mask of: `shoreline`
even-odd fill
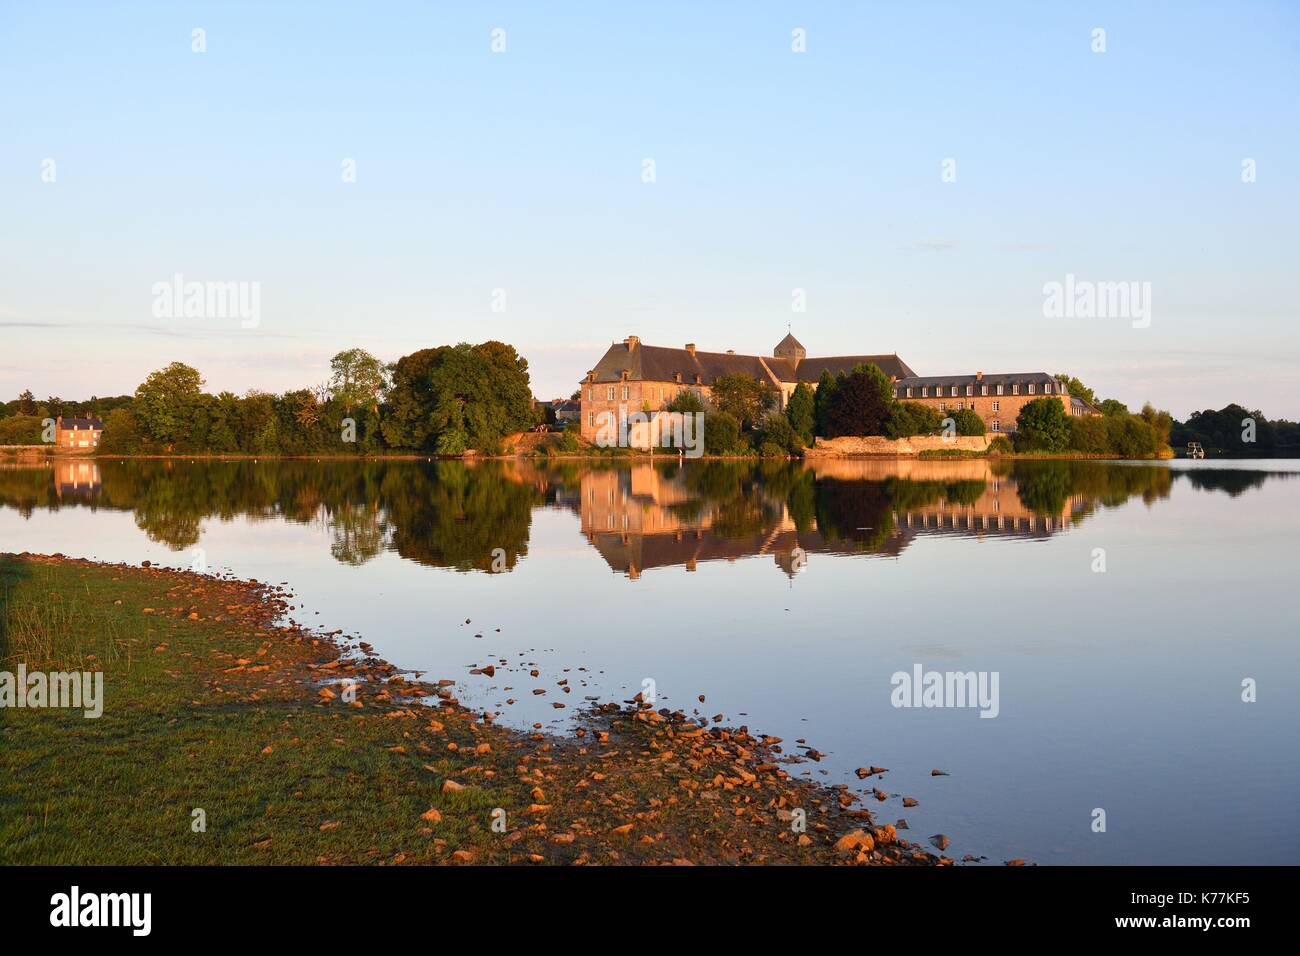
[[[0,861],[8,863],[108,863],[641,864],[951,865],[956,862],[906,838],[905,822],[879,824],[856,793],[791,776],[786,767],[811,758],[785,752],[779,739],[642,703],[581,704],[581,725],[565,735],[510,729],[464,707],[455,697],[456,680],[425,678],[374,655],[372,647],[284,619],[296,606],[291,592],[266,582],[50,555],[0,553],[0,622],[13,618],[0,671],[19,663],[13,645],[47,648],[47,660],[24,660],[28,671],[83,668],[104,672],[105,714],[96,721],[55,709],[0,711],[0,805],[15,808],[0,820]],[[42,638],[27,626],[30,607],[45,607],[68,633]],[[60,763],[97,782],[93,790],[57,773]],[[202,834],[189,825],[200,808],[209,824]],[[75,635],[75,660],[55,645]],[[497,664],[488,660],[475,669],[492,677]],[[65,592],[77,595],[67,607],[54,597]],[[348,680],[355,686],[355,700],[340,691]],[[87,828],[110,838],[85,841]]]
[[[226,461],[259,463],[263,461],[371,462],[382,461],[437,461],[470,463],[484,461],[580,461],[603,462],[635,461],[672,463],[683,460],[676,455],[656,455],[640,452],[616,454],[553,454],[461,455],[451,456],[419,453],[370,455],[309,454],[297,455],[232,453],[176,454],[99,454],[92,452],[73,452],[39,449],[30,453],[0,450],[0,460],[17,459],[48,461],[107,460]],[[1177,454],[1133,457],[1122,457],[1069,452],[1055,453],[1014,452],[1006,454],[919,452],[910,454],[820,454],[803,456],[705,455],[684,459],[690,461],[803,462],[817,460],[1079,460],[1102,461],[1160,461],[1181,460]]]

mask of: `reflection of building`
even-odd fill
[[[97,447],[103,430],[102,420],[96,418],[64,418],[60,415],[55,422],[55,442],[59,448],[93,449]]]
[[[648,569],[677,565],[693,572],[700,562],[769,555],[786,574],[793,577],[809,554],[825,553],[897,557],[921,534],[1046,536],[1065,530],[1088,503],[1084,495],[1067,496],[1055,514],[1043,514],[1026,505],[1016,479],[995,473],[988,460],[838,460],[809,461],[797,478],[806,483],[807,499],[801,520],[796,518],[792,494],[772,495],[756,483],[742,492],[709,493],[690,486],[685,479],[689,471],[672,465],[634,464],[630,467],[590,471],[580,475],[580,529],[611,568],[635,579]]]
[[[60,499],[67,496],[82,497],[93,495],[100,490],[102,483],[99,465],[93,461],[57,461],[54,467],[54,480],[56,493]]]

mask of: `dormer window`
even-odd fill
[[[1035,386],[1033,382],[1027,384],[1027,392],[1031,395],[1035,393]]]
[[[928,397],[928,386],[921,386],[921,397]]]
[[[1002,396],[1004,387],[1001,383],[996,386],[996,395]]]
[[[676,372],[674,378],[675,382],[679,384],[683,381],[681,372]]]
[[[966,393],[965,393],[968,397],[974,394],[973,386],[968,384],[966,387]]]
[[[952,385],[950,388],[950,396],[955,397],[958,395],[958,386]]]
[[[1019,395],[1019,383],[1013,383],[1012,388],[1012,395]]]
[[[981,396],[988,396],[988,387],[985,383],[985,385],[981,385],[981,393],[980,391]]]
[[[913,395],[913,390],[910,386],[906,388],[906,396],[910,399]]]

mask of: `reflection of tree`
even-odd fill
[[[1046,461],[1015,461],[1010,473],[1022,503],[1037,514],[1048,516],[1061,516],[1071,496],[1080,496],[1086,502],[1075,511],[1086,513],[1093,506],[1116,507],[1139,495],[1147,505],[1169,496],[1172,484],[1172,472],[1165,466],[1118,464],[1072,460],[1050,460]]]
[[[367,503],[345,505],[334,510],[330,515],[329,527],[332,535],[331,554],[336,560],[349,565],[361,565],[378,555],[383,549],[385,541],[385,528],[377,505]]]
[[[876,550],[883,544],[894,527],[892,504],[882,481],[848,481],[829,478],[815,481],[815,505],[818,529],[827,542],[856,542],[860,550]]]
[[[406,470],[384,482],[384,498],[394,549],[405,558],[425,564],[453,567],[463,570],[492,570],[494,552],[503,552],[505,567],[513,568],[521,555],[526,554],[532,508],[542,503],[544,497],[534,486],[508,479],[499,463],[491,462],[471,469],[458,462],[442,462],[416,466],[415,475]]]
[[[1210,491],[1222,491],[1234,498],[1247,491],[1262,486],[1268,475],[1260,472],[1250,472],[1233,469],[1198,469],[1186,471],[1182,473],[1196,489]]]

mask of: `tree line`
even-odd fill
[[[484,454],[498,453],[503,437],[534,425],[540,413],[533,406],[527,361],[505,342],[489,341],[474,345],[464,343],[420,350],[387,364],[362,348],[348,349],[332,357],[328,382],[278,394],[252,390],[241,396],[229,391],[207,393],[200,371],[177,361],[150,374],[131,396],[82,403],[36,402],[29,391],[4,407],[7,413],[0,421],[0,444],[40,444],[44,418],[95,415],[105,423],[99,450],[108,453],[378,454],[388,452],[421,452],[457,456],[471,449]]]

